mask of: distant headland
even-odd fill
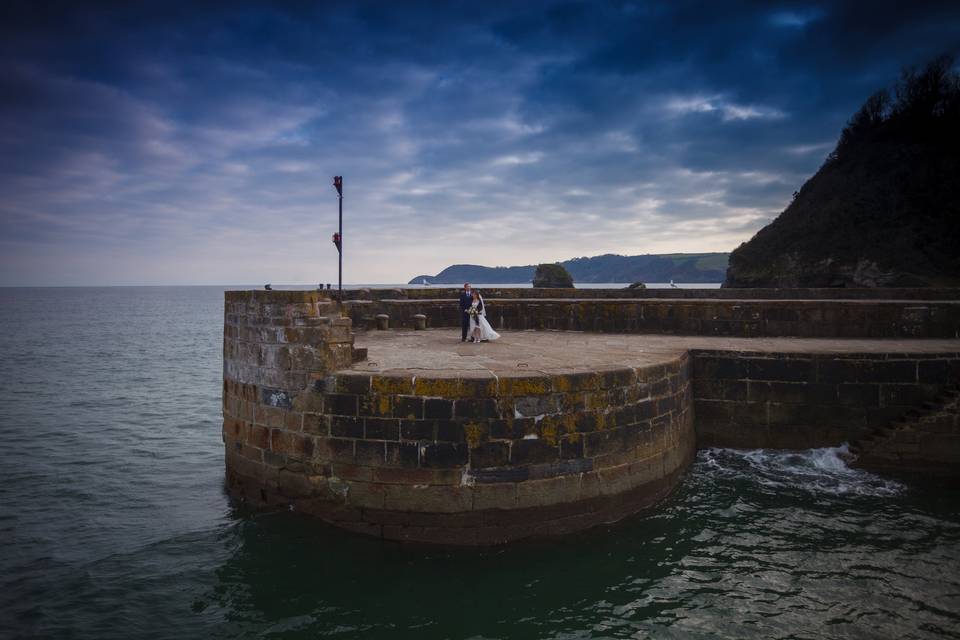
[[[718,283],[725,279],[729,253],[681,253],[677,254],[650,254],[629,256],[613,254],[569,259],[560,263],[570,272],[575,282],[586,283],[636,282],[666,282],[673,281],[691,283]],[[491,267],[469,264],[451,265],[435,275],[418,275],[410,280],[408,284],[461,284],[465,282],[480,282],[488,284],[506,284],[531,282],[537,265]]]

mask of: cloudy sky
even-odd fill
[[[891,83],[902,68],[960,46],[960,4],[912,2],[831,3],[611,2],[470,2],[112,3],[6,1],[0,12],[0,285],[315,283],[336,280],[336,197],[329,178],[344,175],[346,282],[398,282],[457,263],[522,264],[609,253],[730,251],[779,213],[831,149],[846,119],[872,91]]]

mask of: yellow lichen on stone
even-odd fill
[[[608,414],[601,412],[596,412],[596,430],[601,431],[607,429],[607,422]]]
[[[557,430],[557,421],[552,417],[545,417],[540,423],[540,434],[543,440],[549,445],[554,446],[558,444]]]
[[[501,392],[522,396],[525,395],[535,395],[546,394],[551,390],[551,386],[549,378],[541,377],[519,377],[517,378],[504,378],[500,380],[501,388]]]
[[[391,394],[395,395],[402,394],[410,394],[413,390],[412,378],[406,377],[381,376],[372,376],[372,387],[373,391],[383,394]]]
[[[417,378],[414,387],[414,393],[421,396],[440,397],[458,397],[460,389],[460,383],[459,379],[453,378]]]
[[[560,375],[553,378],[553,387],[555,391],[562,392],[568,392],[571,388],[571,381],[566,375]]]
[[[487,440],[488,430],[486,425],[481,423],[466,423],[464,429],[466,440],[470,448],[475,448]]]
[[[379,395],[377,399],[379,415],[388,415],[391,410],[392,401],[390,396],[384,395]],[[415,417],[412,414],[410,417],[411,418]]]

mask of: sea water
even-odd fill
[[[109,638],[563,638],[960,638],[960,501],[954,492],[848,469],[837,448],[793,452],[702,450],[678,491],[652,512],[573,536],[481,550],[399,546],[341,532],[290,511],[247,512],[225,496],[220,407],[223,287],[0,289],[0,637]]]

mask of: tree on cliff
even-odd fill
[[[891,95],[887,90],[878,91],[851,117],[836,146],[817,173],[795,195],[795,199],[779,217],[732,253],[724,287],[948,286],[960,286],[960,168],[960,80],[950,57],[942,56],[920,69],[905,69]]]
[[[537,266],[535,274],[532,281],[533,287],[542,288],[573,288],[573,279],[569,272],[561,265],[557,263],[552,264],[544,263]]]

